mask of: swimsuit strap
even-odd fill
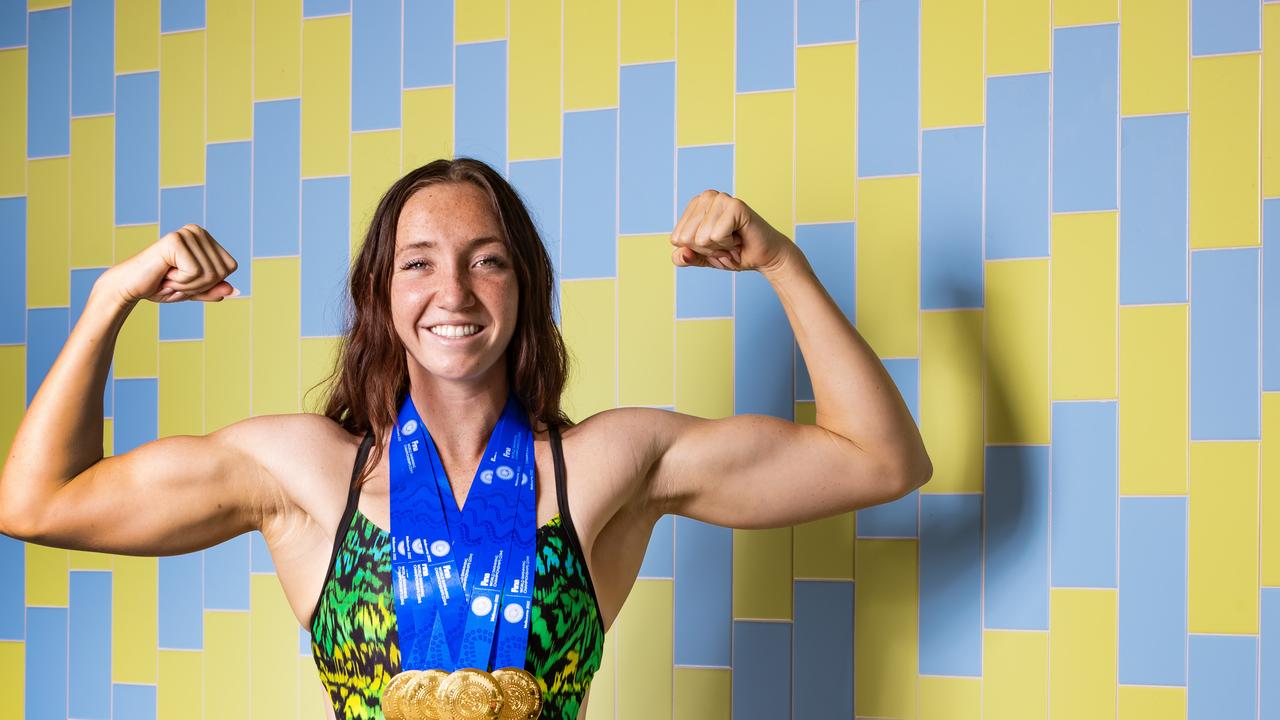
[[[333,576],[337,558],[358,505],[360,487],[357,482],[360,472],[364,465],[372,444],[374,436],[371,428],[366,434],[358,450],[353,468],[345,507],[337,528],[325,577],[311,616],[312,624],[320,608],[325,595],[324,590],[328,585]]]

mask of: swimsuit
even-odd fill
[[[311,645],[318,673],[329,694],[338,718],[384,720],[379,700],[387,682],[402,669],[391,584],[391,551],[389,534],[358,510],[359,488],[355,482],[374,438],[369,432],[357,453],[347,504],[338,528],[328,572],[311,621]],[[536,573],[524,668],[537,677],[545,701],[541,720],[575,720],[594,673],[598,670],[603,656],[604,629],[595,592],[569,511],[565,493],[564,462],[558,427],[549,428],[554,460],[558,514],[536,531]]]

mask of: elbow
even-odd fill
[[[908,461],[899,462],[892,465],[893,470],[888,474],[893,479],[892,483],[895,495],[893,499],[897,499],[921,488],[931,479],[933,472],[933,466],[926,453],[917,458],[913,458]]]

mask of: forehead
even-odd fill
[[[432,185],[416,191],[405,202],[397,222],[396,241],[397,248],[409,243],[426,240],[435,242],[468,241],[479,235],[502,236],[501,225],[485,192],[471,183],[451,182]]]

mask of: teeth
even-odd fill
[[[452,338],[469,336],[478,332],[482,328],[477,325],[440,325],[429,328],[432,333],[439,336]]]

